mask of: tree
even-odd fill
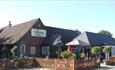
[[[77,34],[78,32],[78,35],[81,34],[81,30],[80,32],[77,28],[76,30],[75,30]]]
[[[101,31],[97,33],[102,34],[108,35],[112,37],[112,33],[106,30],[101,30]]]
[[[95,46],[91,48],[91,53],[95,55],[96,55],[96,59],[97,57],[97,53],[98,55],[100,51],[100,47],[99,46]]]
[[[17,50],[17,46],[15,46],[9,51],[12,53],[12,57],[15,58],[16,56],[16,50],[17,52],[16,48]]]
[[[104,46],[103,52],[106,54],[106,60],[109,60],[109,55],[111,54],[109,54],[111,51],[111,46]]]

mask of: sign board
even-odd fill
[[[32,28],[31,31],[31,36],[38,37],[46,37],[46,30],[44,29],[36,29]]]

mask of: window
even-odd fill
[[[25,45],[21,45],[20,48],[20,55],[23,56],[24,56],[25,52],[25,47],[26,49]]]
[[[48,46],[43,46],[42,49],[42,55],[44,56],[48,56],[49,54]]]
[[[35,55],[36,53],[36,48],[37,47],[33,46],[31,48],[31,55]]]

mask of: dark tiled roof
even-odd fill
[[[85,32],[83,33],[77,37],[77,38],[81,44],[90,45],[106,45],[104,44],[109,45],[115,45],[115,38],[114,40],[111,36],[99,34],[97,33],[87,32]],[[85,40],[82,40],[83,39]]]
[[[0,34],[0,43],[3,44],[13,44],[17,42],[22,36],[24,36],[25,33],[34,25],[37,20],[38,19],[34,19],[29,21],[13,26],[9,27],[9,26],[2,28],[2,30]]]
[[[47,32],[47,37],[48,37],[58,34],[56,35],[61,35],[63,44],[65,44],[69,42],[74,38],[78,36],[78,33],[76,31],[65,29],[53,27],[46,26]]]

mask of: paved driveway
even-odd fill
[[[96,70],[115,70],[115,66],[113,66],[101,64],[101,67],[97,69],[93,69]],[[31,69],[15,69],[18,70],[56,70],[54,69],[41,68],[33,68]],[[84,70],[85,70],[85,69],[84,68]]]
[[[101,68],[95,69],[96,70],[115,70],[115,66],[113,66],[101,64]]]

